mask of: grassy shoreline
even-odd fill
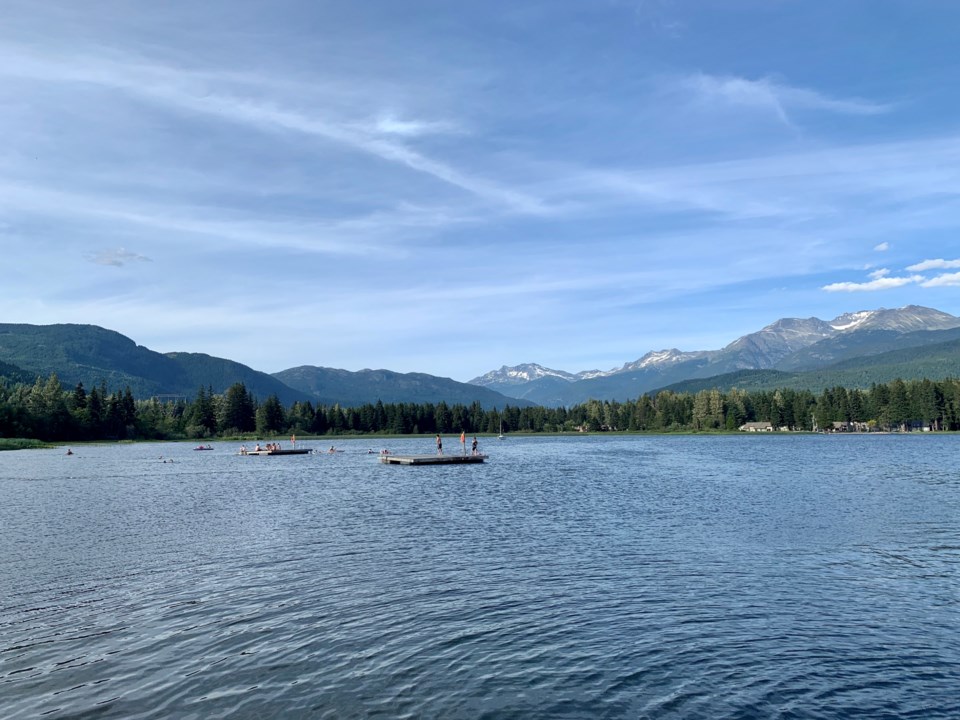
[[[200,439],[193,438],[128,440],[64,441],[51,442],[25,438],[0,438],[0,451],[27,449],[49,449],[59,447],[78,446],[153,443],[187,443],[203,445],[209,443],[232,443],[279,442],[289,445],[289,437],[282,435],[243,435]],[[740,430],[718,430],[626,431],[580,432],[511,432],[503,439],[542,437],[657,437],[684,436],[734,436],[789,437],[800,435],[817,435],[822,434],[810,431],[770,432],[744,433]],[[365,440],[373,442],[403,439],[433,439],[434,433],[412,434],[377,434],[297,435],[297,443],[314,442],[333,443],[346,440]],[[902,434],[929,436],[960,434],[952,431],[906,432]],[[901,434],[892,432],[875,432],[871,433],[835,433],[830,436],[855,436],[889,434]],[[467,436],[489,441],[496,439],[497,433],[472,433]],[[459,432],[441,433],[444,438],[459,438]]]
[[[50,443],[38,440],[25,438],[0,438],[0,451],[10,450],[31,449],[49,449],[57,446],[57,443]]]

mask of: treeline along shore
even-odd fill
[[[504,432],[545,433],[587,431],[668,432],[736,430],[748,423],[768,422],[776,430],[808,431],[834,428],[836,423],[861,430],[905,431],[920,428],[933,431],[960,431],[960,379],[903,381],[872,385],[869,389],[831,388],[815,396],[811,391],[784,389],[774,391],[704,390],[693,394],[664,391],[622,402],[593,400],[567,408],[511,407],[484,409],[480,404],[414,403],[377,403],[348,407],[297,402],[285,408],[274,395],[260,402],[239,382],[220,394],[201,387],[193,400],[134,399],[130,389],[109,391],[105,384],[87,390],[82,384],[64,389],[55,374],[31,384],[0,384],[0,438],[31,438],[44,441],[167,440],[246,436],[379,434],[490,433]]]

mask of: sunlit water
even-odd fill
[[[385,441],[343,441],[343,453],[267,458],[237,456],[235,443],[196,453],[189,444],[106,446],[0,453],[0,717],[109,718],[960,718],[960,436],[591,437],[482,439],[485,465],[426,467],[381,466],[375,453]],[[433,439],[388,441],[394,452],[432,452]]]

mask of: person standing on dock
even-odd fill
[[[466,456],[466,447],[465,432],[466,431],[462,430],[460,436],[460,441],[462,448],[462,454]]]
[[[472,442],[472,453],[470,453],[474,456],[478,454],[478,442],[476,437],[474,435]]]
[[[436,436],[437,453],[438,455],[442,455],[443,454],[442,447],[442,440],[440,435],[439,432]]]

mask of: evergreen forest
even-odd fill
[[[524,433],[589,431],[666,432],[732,431],[749,422],[769,422],[777,430],[809,431],[833,427],[833,423],[848,423],[860,430],[903,431],[922,428],[938,431],[960,431],[960,379],[895,381],[862,389],[830,388],[816,395],[810,391],[787,389],[750,391],[706,389],[694,393],[665,391],[624,402],[592,400],[566,408],[514,407],[486,410],[480,404],[414,403],[377,403],[351,407],[297,401],[285,407],[274,394],[260,401],[239,382],[220,395],[201,386],[193,399],[135,399],[130,388],[110,391],[104,383],[86,390],[82,383],[64,389],[55,374],[34,383],[0,383],[0,438],[26,438],[52,442],[119,440],[169,440],[308,435],[477,433],[518,432]]]

